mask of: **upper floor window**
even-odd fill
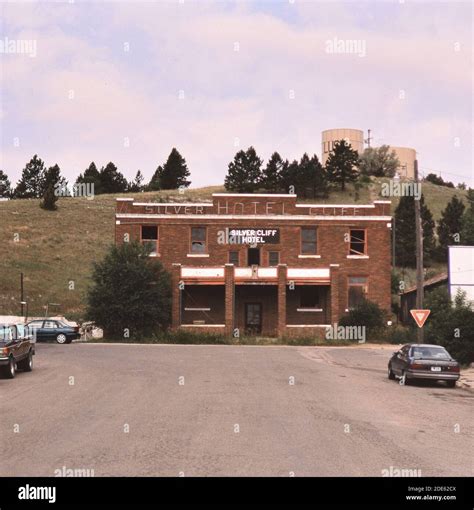
[[[239,265],[239,252],[237,251],[230,251],[229,254],[229,263],[234,265],[237,266]]]
[[[269,251],[268,254],[268,265],[271,266],[277,266],[279,263],[280,254],[279,251]]]
[[[301,227],[301,254],[314,255],[317,253],[317,229],[313,227],[309,228],[310,227]]]
[[[206,238],[207,236],[206,231],[206,227],[191,227],[191,253],[206,253]]]
[[[362,229],[350,229],[350,244],[349,255],[367,255],[366,236],[366,230]]]
[[[156,255],[158,252],[158,226],[141,226],[141,241],[142,245],[149,247],[150,251],[150,255]]]

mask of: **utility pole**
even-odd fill
[[[420,192],[419,199],[414,199],[415,207],[415,222],[416,244],[416,283],[417,287],[416,300],[416,307],[419,311],[423,309],[424,290],[423,285],[424,280],[423,269],[423,247],[422,224],[420,207],[421,195]],[[415,187],[418,189],[419,184],[418,175],[418,161],[415,159],[414,166]],[[423,343],[423,328],[419,327],[417,331],[417,337],[418,343]]]
[[[23,272],[21,272],[20,275],[20,291],[21,313],[22,318],[24,315],[24,283]]]

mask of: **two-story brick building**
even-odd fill
[[[134,240],[151,246],[151,257],[158,257],[172,276],[172,327],[193,330],[245,334],[259,334],[267,336],[296,336],[321,333],[327,325],[337,323],[340,317],[364,297],[379,304],[383,309],[390,310],[391,230],[390,201],[376,201],[369,205],[343,205],[298,203],[296,195],[278,194],[237,194],[215,193],[212,202],[198,203],[140,203],[131,198],[117,199],[116,218],[116,244]]]

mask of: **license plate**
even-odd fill
[[[441,367],[433,366],[431,367],[431,371],[436,372],[441,372]]]

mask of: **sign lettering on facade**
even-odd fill
[[[229,244],[243,244],[247,245],[260,244],[278,244],[280,241],[280,229],[248,228],[227,228],[227,238]]]

